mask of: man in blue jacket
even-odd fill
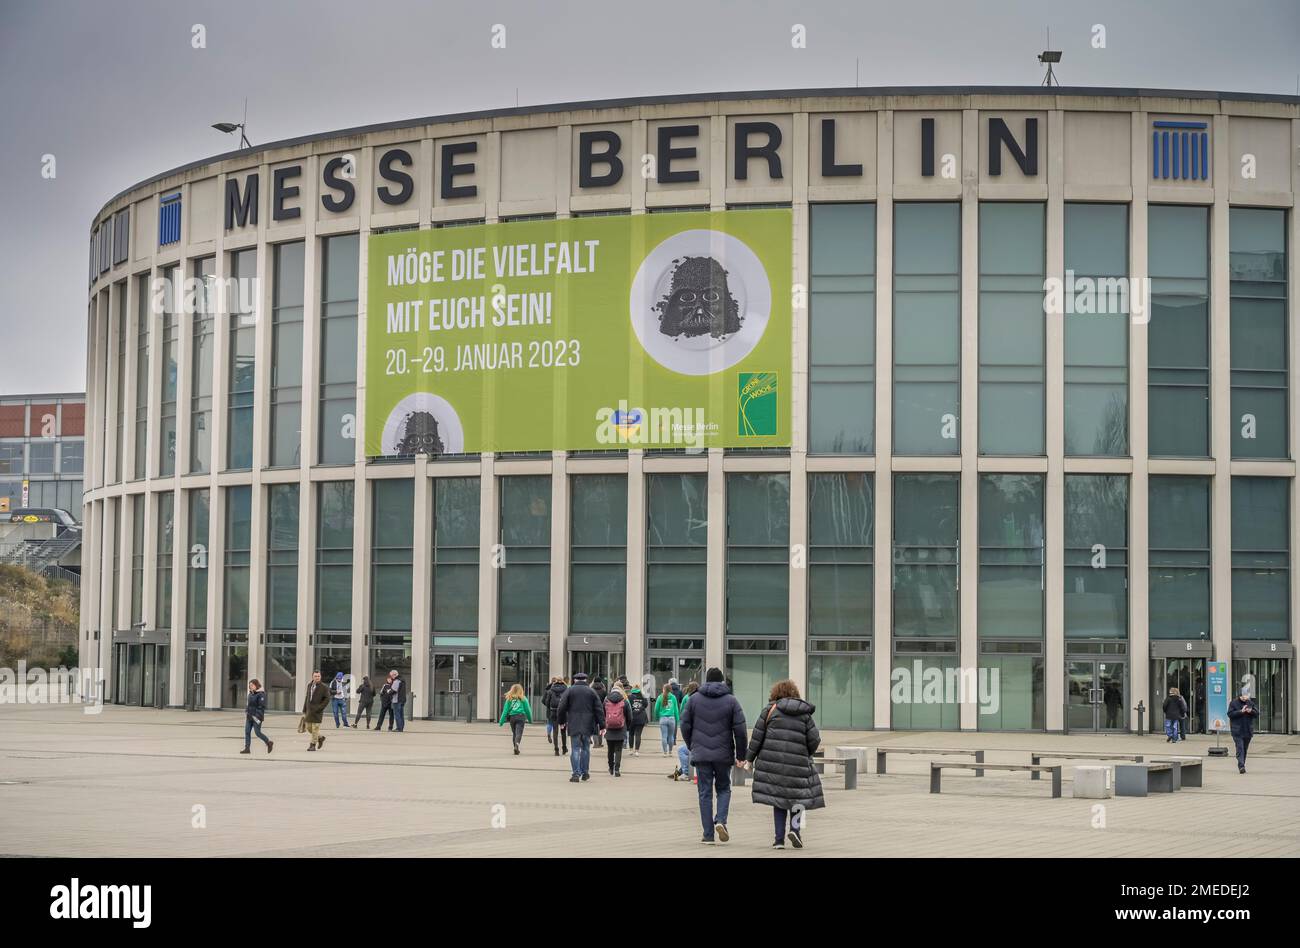
[[[587,675],[580,672],[573,676],[573,684],[563,692],[556,709],[556,722],[558,727],[567,734],[570,745],[571,771],[570,783],[589,780],[590,748],[591,737],[603,731],[605,725],[603,703],[589,685]]]
[[[1255,700],[1251,697],[1249,688],[1243,687],[1239,696],[1230,703],[1228,709],[1231,731],[1236,750],[1236,755],[1240,774],[1246,773],[1245,762],[1249,745],[1253,736],[1254,721],[1258,714],[1258,708]]]
[[[713,845],[715,840],[725,843],[730,839],[726,825],[731,793],[731,768],[745,759],[747,747],[746,721],[740,703],[731,692],[720,669],[714,667],[707,670],[705,682],[688,702],[680,722],[682,737],[697,773],[700,810],[703,833],[702,844]],[[715,785],[717,806],[714,814],[714,791]]]

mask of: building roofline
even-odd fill
[[[441,124],[572,111],[586,111],[701,102],[739,102],[772,99],[850,97],[871,98],[897,96],[959,96],[964,95],[1065,96],[1115,98],[1173,98],[1243,102],[1263,102],[1300,105],[1300,95],[1127,87],[1022,86],[950,86],[906,86],[823,88],[690,93],[574,101],[443,114],[357,126],[272,141],[258,146],[225,152],[168,169],[124,188],[107,201],[92,218],[92,224],[115,202],[130,193],[166,178],[208,165],[318,141]]]

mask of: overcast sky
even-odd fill
[[[208,128],[214,121],[238,120],[248,96],[248,132],[254,144],[350,126],[488,108],[601,98],[715,91],[845,86],[859,85],[1038,84],[1043,74],[1036,60],[1050,27],[1053,47],[1065,51],[1058,75],[1064,85],[1125,86],[1296,94],[1300,62],[1300,0],[802,0],[594,0],[311,0],[0,0],[0,221],[0,394],[83,390],[89,221],[119,191],[158,172],[230,149],[238,143]],[[806,27],[807,49],[791,49],[792,25]],[[491,48],[491,29],[505,24],[507,48]],[[1094,23],[1105,25],[1106,49],[1090,46]],[[56,178],[41,177],[44,154],[56,156]],[[206,27],[206,49],[191,46],[193,25]]]

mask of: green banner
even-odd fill
[[[788,209],[611,216],[437,228],[370,237],[366,337],[366,454],[370,456],[641,447],[769,447],[790,445],[792,215]]]

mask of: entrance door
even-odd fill
[[[186,648],[185,673],[184,685],[186,692],[184,700],[185,706],[188,710],[201,710],[205,704],[204,690],[205,688],[204,679],[206,659],[206,647]]]
[[[129,664],[129,658],[130,644],[120,643],[113,647],[115,667],[113,698],[113,704],[125,704],[127,700],[127,675]]]
[[[1125,663],[1090,659],[1076,659],[1067,662],[1066,694],[1067,698],[1067,729],[1085,731],[1118,731],[1127,729]]]
[[[502,709],[505,695],[516,682],[521,685],[533,711],[534,720],[545,720],[538,709],[543,709],[542,696],[549,682],[549,655],[546,651],[512,650],[498,650],[497,673],[498,687],[494,715],[499,716]]]
[[[475,675],[474,653],[436,651],[432,654],[430,679],[431,685],[430,718],[443,720],[467,719],[473,714]]]
[[[1287,733],[1287,722],[1289,718],[1288,672],[1288,659],[1251,658],[1246,660],[1236,659],[1233,664],[1235,684],[1232,690],[1237,691],[1239,684],[1249,684],[1258,706],[1259,714],[1254,726],[1257,733]],[[1229,698],[1237,696],[1231,693]]]
[[[1178,688],[1188,707],[1188,717],[1185,733],[1205,733],[1206,705],[1205,658],[1158,658],[1152,660],[1152,694],[1150,720],[1152,730],[1163,728],[1164,717],[1162,708],[1171,688]]]
[[[703,684],[703,656],[688,654],[652,654],[649,659],[649,673],[654,680],[655,697],[662,691],[663,685],[674,677],[684,689],[692,681]]]

